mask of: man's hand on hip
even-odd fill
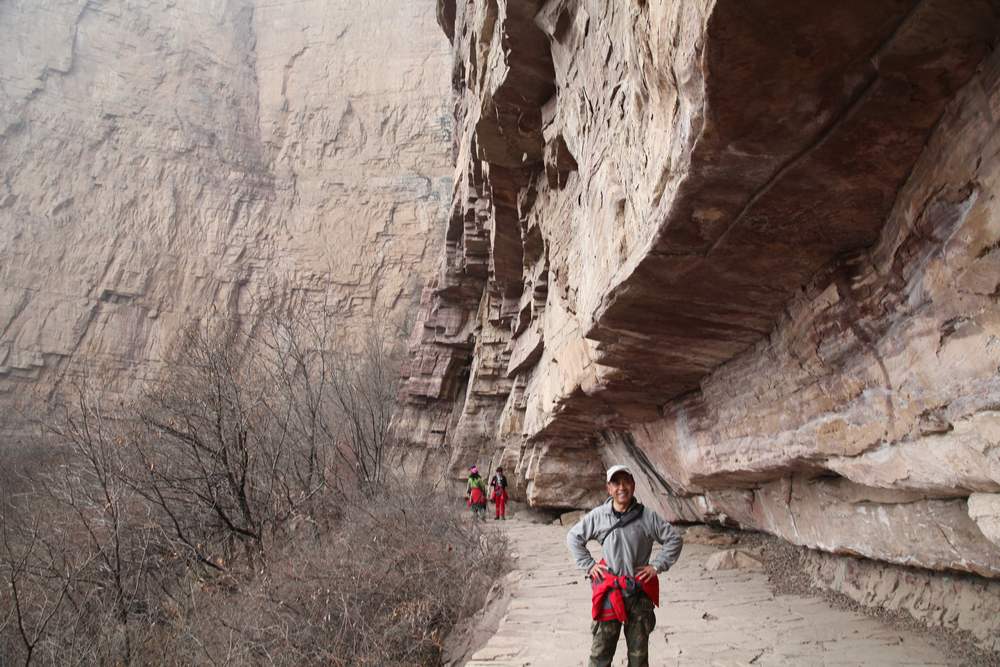
[[[588,573],[588,575],[591,579],[595,581],[599,581],[603,580],[604,576],[607,571],[606,565],[599,563],[595,563]]]
[[[644,583],[652,580],[656,578],[658,574],[656,568],[650,565],[645,565],[637,571],[635,578],[639,581]]]

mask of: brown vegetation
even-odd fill
[[[292,326],[275,321],[253,334],[193,330],[187,335],[167,377],[134,402],[107,401],[93,379],[82,383],[50,431],[60,446],[57,464],[35,479],[27,494],[4,500],[0,523],[0,655],[10,662],[76,664],[105,663],[419,665],[439,663],[443,638],[457,620],[482,603],[489,580],[504,568],[504,540],[471,526],[441,494],[393,478],[387,465],[391,448],[389,433],[398,376],[395,351],[376,336],[360,354],[344,355],[325,350],[323,327],[300,322]]]

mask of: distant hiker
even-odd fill
[[[467,481],[467,489],[466,493],[468,506],[471,508],[473,517],[484,521],[487,501],[485,482],[479,474],[477,466],[474,465],[469,467],[469,475]]]
[[[635,480],[627,466],[615,465],[607,470],[606,483],[609,500],[583,517],[567,534],[567,544],[577,566],[588,573],[592,588],[592,646],[588,667],[606,667],[611,665],[622,626],[624,623],[629,667],[645,667],[649,665],[648,638],[655,625],[654,606],[659,606],[659,589],[658,574],[667,570],[676,562],[682,547],[682,539],[672,526],[654,511],[644,507],[634,498]],[[601,543],[603,559],[596,563],[585,546],[591,539]],[[649,561],[654,540],[663,546],[653,563]]]
[[[502,467],[497,467],[495,473],[491,479],[490,484],[490,496],[495,504],[495,520],[505,520],[506,503],[508,499],[507,486],[507,480],[503,472]]]

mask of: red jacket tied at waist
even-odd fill
[[[486,496],[482,488],[475,486],[471,489],[467,503],[468,506],[477,505],[486,506]]]
[[[613,575],[610,571],[605,571],[603,580],[598,582],[592,581],[592,618],[596,621],[618,620],[623,623],[627,622],[627,618],[622,591],[628,588],[630,577]],[[659,605],[659,584],[658,577],[654,577],[646,581],[635,580],[657,608]],[[601,560],[600,565],[606,565],[605,561]]]

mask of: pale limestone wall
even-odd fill
[[[640,498],[678,519],[715,521],[772,532],[796,544],[934,570],[1000,577],[1000,545],[996,545],[997,427],[996,269],[1000,60],[988,48],[1000,19],[990,2],[838,5],[832,13],[804,3],[613,3],[590,0],[440,2],[439,18],[453,41],[457,106],[455,191],[441,274],[424,294],[405,393],[409,408],[401,423],[413,468],[459,476],[467,464],[501,461],[516,472],[515,493],[537,506],[585,506],[600,494],[602,465],[625,460],[641,470]]]
[[[42,0],[0,5],[0,248],[0,427],[15,428],[14,404],[33,404],[87,368],[109,371],[110,388],[127,391],[141,378],[154,378],[177,332],[190,321],[215,318],[237,319],[250,326],[260,302],[293,308],[325,308],[338,318],[337,339],[349,345],[377,324],[402,327],[433,269],[451,187],[451,121],[448,42],[436,26],[433,0],[275,2],[271,0],[93,2]]]

